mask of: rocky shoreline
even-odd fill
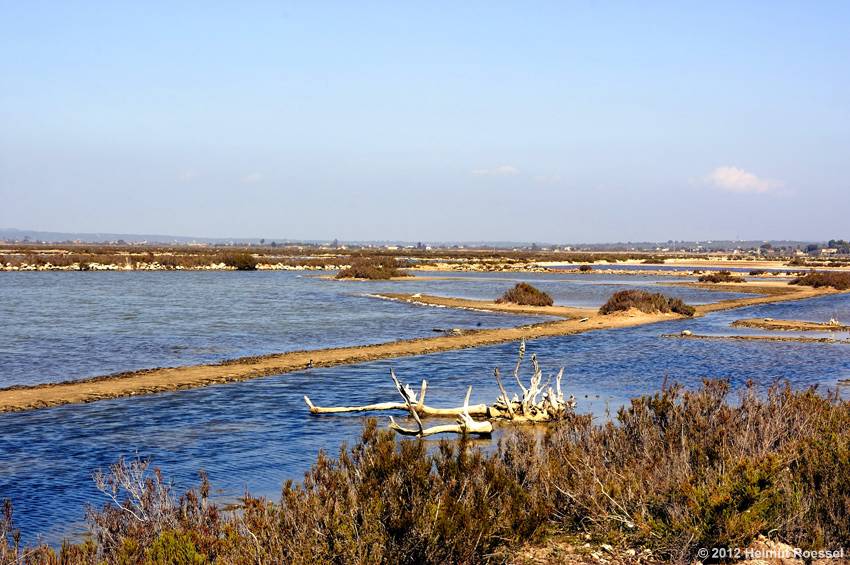
[[[70,265],[54,265],[50,264],[34,265],[27,264],[17,265],[6,264],[0,266],[0,271],[13,271],[17,272],[24,271],[135,271],[228,271],[240,270],[238,268],[224,263],[215,263],[199,266],[165,265],[157,262],[147,263],[104,264],[93,262],[85,264],[74,263]],[[263,263],[257,263],[255,270],[288,271],[313,271],[336,270],[344,269],[348,265],[329,265],[325,266],[305,265],[295,265],[280,263],[273,264]]]

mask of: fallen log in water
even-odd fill
[[[428,381],[422,380],[419,395],[408,385],[400,382],[392,370],[390,376],[404,402],[387,402],[367,405],[328,407],[317,406],[305,395],[304,400],[312,414],[327,414],[351,412],[401,410],[407,411],[418,425],[416,429],[402,427],[390,417],[390,427],[401,434],[422,437],[442,433],[489,435],[492,431],[492,421],[507,421],[519,423],[543,423],[561,420],[574,411],[575,401],[572,396],[565,400],[561,386],[563,369],[542,384],[543,374],[535,355],[530,356],[533,370],[527,388],[520,379],[520,371],[526,348],[524,340],[520,343],[518,359],[514,369],[514,378],[521,391],[521,396],[516,394],[510,397],[505,388],[498,369],[494,369],[494,376],[501,394],[492,405],[478,404],[470,406],[471,386],[467,391],[463,406],[454,408],[435,408],[424,404]],[[457,416],[456,424],[443,425],[426,428],[422,425],[421,417]],[[473,420],[473,416],[480,417],[482,421]],[[550,386],[554,377],[555,389]]]
[[[312,414],[327,414],[353,412],[399,410],[408,411],[408,405],[404,402],[387,402],[368,405],[352,406],[324,407],[314,405],[310,398],[305,395],[304,400]],[[437,417],[442,416],[458,416],[464,412],[464,408],[438,408],[425,405],[424,400],[427,390],[428,381],[422,380],[419,396],[410,389],[409,385],[402,385],[411,392],[411,397],[414,401],[414,410],[421,416]],[[485,416],[489,415],[489,407],[484,404],[478,404],[467,407],[470,415]],[[391,371],[391,377],[395,380],[395,373]]]

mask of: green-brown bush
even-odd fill
[[[349,267],[341,270],[337,273],[336,278],[340,279],[345,278],[351,278],[375,280],[387,280],[395,277],[410,276],[403,271],[399,270],[399,263],[395,258],[389,257],[365,257],[363,258],[354,258]]]
[[[831,287],[840,290],[845,290],[850,289],[850,272],[815,272],[813,271],[790,281],[788,284],[810,286],[815,288],[826,287]]]
[[[222,258],[222,262],[229,266],[241,271],[251,271],[256,270],[258,261],[251,253],[243,252],[235,252],[233,253],[226,253]]]
[[[617,413],[615,422],[595,423],[591,416],[574,416],[539,433],[521,428],[507,431],[496,448],[486,453],[464,441],[441,441],[436,449],[428,449],[429,442],[399,439],[369,419],[359,442],[333,459],[321,454],[301,485],[285,484],[279,504],[246,495],[238,512],[221,511],[208,499],[209,485],[203,477],[201,487],[175,499],[157,474],[148,474],[139,500],[126,499],[123,509],[111,504],[88,514],[94,537],[80,545],[65,544],[58,553],[46,547],[24,549],[16,543],[10,509],[0,523],[0,560],[33,563],[145,563],[170,554],[190,563],[442,563],[505,562],[522,543],[540,541],[550,534],[585,534],[619,547],[650,548],[660,561],[693,562],[697,547],[744,547],[761,534],[804,549],[835,549],[846,545],[850,518],[850,405],[836,396],[775,386],[760,395],[749,385],[733,399],[726,381],[706,381],[700,390],[685,392],[680,386],[666,387],[654,395],[637,398]]]
[[[579,267],[579,271],[582,272],[590,272],[594,269],[591,265],[585,264],[580,266]]]
[[[744,283],[747,281],[742,277],[734,275],[729,271],[723,270],[724,271],[719,271],[702,275],[698,279],[699,282],[710,283]]]
[[[553,306],[553,300],[550,295],[525,282],[517,283],[513,288],[508,290],[500,297],[496,301],[496,303],[511,303],[520,305],[537,306]]]
[[[652,293],[641,290],[632,289],[615,292],[604,305],[600,308],[599,313],[605,315],[620,311],[626,311],[633,308],[649,313],[666,313],[671,312],[692,317],[695,313],[695,308],[684,303],[681,299],[668,297],[660,293]]]

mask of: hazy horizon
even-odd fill
[[[0,9],[0,226],[44,231],[161,234],[188,237],[214,237],[363,240],[601,242],[688,240],[823,240],[848,236],[850,159],[850,5],[843,3],[716,3],[683,7],[675,3],[590,5],[553,3],[511,7],[486,3],[364,6],[345,3],[200,5],[6,2]]]

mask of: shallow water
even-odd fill
[[[664,276],[636,275],[627,276],[596,274],[565,274],[531,273],[527,274],[505,273],[462,273],[445,280],[430,280],[424,290],[418,281],[399,281],[392,283],[394,291],[388,288],[387,292],[421,292],[469,299],[492,300],[517,282],[526,281],[551,295],[556,305],[583,307],[599,307],[615,292],[626,289],[639,289],[663,293],[669,296],[681,298],[691,304],[700,304],[744,296],[740,293],[720,292],[698,288],[669,285],[678,282],[693,282],[693,279]]]
[[[198,468],[207,470],[219,497],[232,500],[247,489],[276,499],[284,479],[300,479],[321,448],[335,454],[341,442],[356,440],[363,421],[359,415],[310,416],[301,397],[307,393],[317,405],[357,404],[394,399],[397,395],[387,375],[392,367],[403,381],[417,384],[422,377],[429,380],[428,403],[438,406],[461,404],[466,385],[474,385],[472,402],[491,402],[498,394],[491,372],[496,365],[509,372],[515,359],[516,344],[502,344],[480,348],[305,371],[192,390],[112,400],[0,416],[0,497],[14,500],[16,520],[29,542],[39,536],[54,543],[66,535],[80,535],[85,503],[103,504],[91,481],[91,473],[123,456],[151,457],[175,483],[178,491],[195,483]],[[601,418],[635,396],[656,391],[666,378],[696,388],[703,378],[729,378],[736,387],[750,379],[763,386],[785,378],[796,386],[836,387],[837,380],[850,377],[850,346],[817,344],[705,341],[660,338],[661,334],[689,329],[697,333],[734,333],[727,323],[739,318],[763,316],[799,319],[850,319],[850,296],[844,295],[719,312],[703,318],[530,341],[529,352],[537,352],[546,373],[565,366],[565,391],[576,395],[580,412],[592,412]],[[446,310],[395,304],[409,318],[447,314]],[[405,283],[435,293],[436,280]],[[458,311],[468,321],[477,319],[472,312]]]
[[[410,306],[364,297],[361,288],[285,272],[216,273],[212,272],[48,273],[4,273],[0,278],[0,386],[61,381],[142,368],[206,363],[244,356],[298,350],[376,343],[427,335],[436,327],[500,327],[541,321],[539,317],[513,317],[500,314],[451,310],[411,310]]]
[[[199,364],[245,356],[297,350],[369,344],[432,335],[435,328],[505,327],[543,321],[539,317],[433,308],[425,309],[367,297],[372,292],[422,292],[493,300],[518,280],[531,280],[553,294],[558,303],[597,307],[624,284],[653,288],[656,279],[639,276],[628,282],[602,278],[570,278],[537,275],[506,277],[475,275],[443,280],[412,279],[398,282],[327,281],[313,276],[290,272],[25,272],[0,274],[0,387],[61,381],[152,367]],[[665,291],[696,303],[723,298],[721,294],[702,290],[670,287]]]

